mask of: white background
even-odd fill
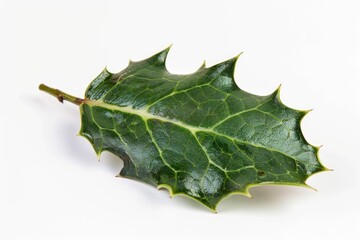
[[[53,1],[1,1],[0,95],[1,99],[1,184],[2,188],[0,236],[4,239],[188,239],[198,238],[219,239],[360,239],[360,192],[359,175],[360,165],[359,152],[360,126],[359,96],[360,68],[360,1],[303,0],[299,1],[240,0],[236,1]],[[118,72],[126,66],[129,59],[141,60],[165,48],[173,43],[166,66],[172,73],[190,73],[197,69],[204,59],[211,65],[232,57],[243,51],[236,68],[236,81],[242,89],[260,95],[269,94],[282,82],[282,101],[289,106],[300,109],[315,109],[303,120],[302,127],[307,140],[315,145],[324,145],[320,152],[322,162],[335,171],[320,173],[307,180],[318,192],[303,188],[279,186],[255,188],[251,190],[253,199],[235,195],[223,201],[218,208],[218,214],[214,214],[199,204],[183,197],[170,198],[166,190],[159,191],[152,187],[135,181],[114,177],[122,167],[122,161],[109,154],[103,154],[99,163],[90,144],[83,138],[75,136],[81,125],[77,106],[66,103],[62,105],[54,98],[37,90],[41,82],[81,97],[88,83],[107,65],[111,71]]]

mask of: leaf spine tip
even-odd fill
[[[173,45],[172,42],[165,50],[169,51]]]
[[[275,92],[277,92],[277,94],[280,94],[282,86],[282,84],[279,84],[279,85],[276,90]]]
[[[334,169],[325,167],[324,165],[323,167],[323,171],[334,171]]]
[[[248,189],[244,192],[244,196],[249,197],[247,198],[253,199],[253,197],[249,191],[249,189]]]
[[[170,46],[161,51],[149,58],[149,60],[154,60],[158,63],[155,65],[159,65],[165,67],[165,65],[167,57],[168,54],[172,45],[170,45]]]
[[[169,45],[169,46],[160,52],[160,53],[165,55],[165,59],[166,58],[172,46],[172,44]]]
[[[206,68],[206,61],[205,59],[201,65],[198,70],[200,70]]]
[[[305,110],[301,111],[305,113],[305,115],[313,111],[313,109],[307,109],[309,110]]]
[[[280,84],[276,89],[270,96],[275,100],[281,102],[280,95],[282,84]]]
[[[233,58],[237,59],[236,60],[244,53],[242,52],[241,52]]]
[[[218,73],[223,72],[234,80],[234,75],[236,63],[238,59],[241,54],[241,53],[234,57],[222,62],[212,66],[212,67],[209,68],[212,69],[216,72]]]
[[[312,109],[308,109],[310,110],[296,110],[300,115],[300,119],[303,119],[306,115],[312,111],[314,110]]]
[[[239,58],[242,54],[243,52],[240,53],[236,55],[236,56],[232,58],[227,61],[224,62],[229,63],[229,67],[230,67],[234,68],[232,70],[234,73],[235,67],[235,66]]]
[[[229,65],[235,65],[237,61],[242,54],[244,52],[242,52],[238,54],[234,57],[224,62],[225,63],[229,63]]]
[[[103,72],[108,73],[110,73],[109,69],[108,71],[108,66],[106,65],[103,70]]]
[[[307,188],[315,191],[317,192],[319,191],[315,188],[311,186],[306,183],[302,184],[305,185],[303,186]]]
[[[102,151],[102,149],[100,149],[97,151],[95,150],[98,160],[99,162],[101,157]]]

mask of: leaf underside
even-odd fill
[[[235,193],[249,195],[248,189],[253,186],[263,184],[281,184],[307,186],[305,182],[310,175],[327,169],[320,162],[317,155],[319,149],[307,143],[301,131],[300,122],[307,112],[292,109],[281,103],[279,96],[279,89],[267,96],[257,96],[241,90],[234,81],[233,73],[237,57],[208,68],[202,66],[196,72],[186,75],[171,74],[166,70],[165,63],[169,48],[153,56],[140,62],[132,62],[121,72],[114,74],[105,69],[87,88],[84,103],[80,105],[82,123],[80,134],[90,141],[98,155],[103,151],[109,151],[120,157],[125,163],[120,175],[145,182],[160,188],[167,188],[171,195],[182,194],[193,198],[213,210],[224,197]]]

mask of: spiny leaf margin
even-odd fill
[[[318,156],[319,148],[312,145],[307,142],[302,134],[300,126],[302,119],[309,111],[295,110],[284,105],[280,99],[280,87],[273,93],[267,96],[259,96],[250,94],[240,89],[236,84],[233,76],[236,62],[240,54],[234,58],[208,68],[203,64],[197,71],[192,74],[186,75],[175,75],[170,73],[166,68],[166,60],[170,47],[145,60],[137,62],[130,61],[128,67],[119,73],[115,74],[111,73],[106,69],[90,84],[86,91],[84,104],[81,106],[82,126],[79,134],[88,139],[93,146],[99,157],[102,151],[109,151],[123,158],[125,165],[120,174],[125,177],[133,178],[138,180],[147,182],[160,188],[167,188],[171,196],[182,195],[192,198],[199,202],[213,211],[216,211],[217,206],[221,201],[229,196],[236,194],[240,194],[250,197],[249,189],[256,186],[265,185],[294,185],[298,186],[309,187],[305,182],[309,177],[318,172],[329,170],[320,163]],[[307,174],[303,182],[299,183],[285,182],[264,182],[248,184],[243,190],[229,192],[220,197],[215,204],[211,205],[200,200],[198,198],[183,192],[175,192],[173,186],[165,183],[156,184],[147,181],[138,176],[126,175],[124,169],[130,166],[131,157],[127,156],[128,152],[122,151],[117,151],[113,149],[105,149],[97,147],[92,135],[87,132],[84,120],[85,115],[84,106],[89,105],[105,106],[105,108],[110,104],[115,104],[107,102],[106,105],[103,104],[104,98],[108,92],[102,92],[97,89],[99,85],[107,81],[111,83],[111,79],[117,79],[117,82],[110,89],[116,88],[123,81],[124,75],[128,76],[132,76],[142,69],[150,66],[157,71],[157,73],[161,72],[165,76],[172,76],[181,79],[185,76],[190,76],[196,74],[204,69],[215,69],[217,71],[222,68],[227,69],[224,80],[226,84],[221,86],[223,91],[237,91],[237,90],[256,98],[273,98],[286,109],[299,113],[300,118],[298,120],[300,137],[309,147],[313,148],[319,165],[317,170]],[[133,108],[135,112],[137,111],[141,112],[145,107],[148,112],[149,107],[141,104],[137,105],[132,102],[120,107]],[[153,113],[156,119],[168,118],[166,117],[157,115]],[[171,122],[173,119],[167,119]],[[182,85],[178,83],[176,86]],[[100,92],[100,96],[96,94]],[[164,98],[166,99],[167,95]]]

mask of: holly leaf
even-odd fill
[[[233,194],[241,194],[250,196],[249,189],[257,185],[277,184],[307,186],[305,182],[312,174],[327,170],[318,159],[318,148],[309,144],[303,136],[300,124],[307,111],[300,111],[285,106],[281,101],[279,95],[280,88],[270,95],[262,96],[251,94],[239,88],[235,83],[233,73],[238,56],[208,68],[203,65],[196,72],[186,75],[171,74],[166,68],[165,62],[169,47],[144,61],[132,62],[121,72],[114,74],[105,69],[91,82],[86,91],[84,99],[77,98],[55,89],[43,85],[39,88],[57,97],[60,101],[67,100],[80,106],[82,124],[80,134],[89,140],[99,157],[103,151],[108,151],[120,157],[124,162],[124,166],[120,173],[121,176],[142,181],[157,187],[169,189],[170,195],[185,195],[194,199],[214,211],[221,200]]]

